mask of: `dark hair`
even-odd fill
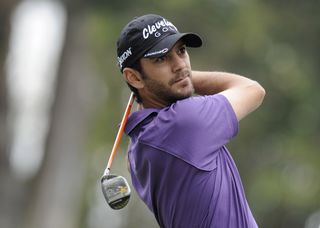
[[[135,96],[137,104],[138,103],[142,103],[142,99],[140,95],[138,90],[127,82],[127,84],[128,86]],[[138,60],[132,64],[131,68],[132,68],[137,71],[143,75],[143,70],[141,65],[140,60]]]

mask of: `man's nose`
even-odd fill
[[[177,72],[178,71],[185,68],[186,64],[185,59],[184,59],[180,56],[178,54],[174,54],[172,57],[172,68],[173,72]]]

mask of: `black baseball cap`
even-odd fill
[[[117,42],[117,60],[121,73],[125,67],[131,67],[135,62],[141,58],[154,58],[162,56],[169,52],[176,42],[182,39],[188,47],[199,47],[203,44],[201,38],[196,33],[180,33],[176,27],[171,22],[159,15],[152,14],[148,14],[132,19],[123,29]]]

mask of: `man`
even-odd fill
[[[219,72],[210,72],[192,71],[186,47],[199,47],[203,44],[201,38],[193,33],[180,33],[172,23],[158,15],[145,15],[134,19],[125,26],[121,33],[117,43],[118,65],[127,83],[136,96],[138,102],[143,109],[131,114],[126,125],[125,131],[131,138],[128,154],[132,183],[139,196],[154,214],[160,227],[197,228],[203,227],[230,228],[257,227],[247,202],[239,174],[231,156],[225,146],[238,133],[238,122],[261,104],[265,94],[264,89],[256,82],[244,77],[234,74]]]

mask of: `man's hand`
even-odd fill
[[[262,102],[265,95],[265,91],[263,87],[257,82],[245,77],[238,75],[230,73],[222,72],[207,72],[193,71],[192,79],[195,90],[196,93],[200,95],[210,95],[219,93],[223,95],[227,98],[234,110],[236,114],[238,120],[240,120],[260,106]]]

